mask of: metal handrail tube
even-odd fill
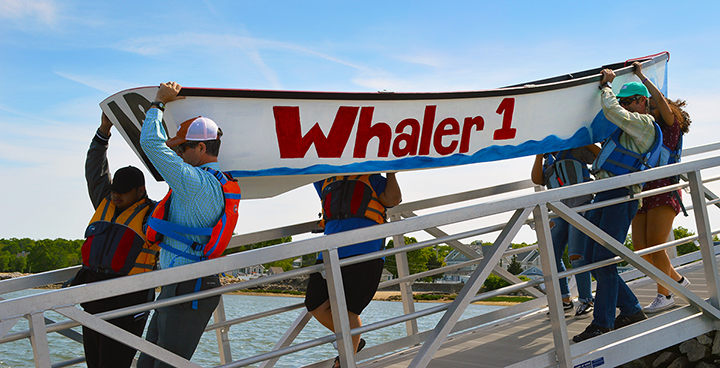
[[[545,202],[550,202],[579,195],[585,190],[605,190],[609,187],[622,187],[634,184],[633,180],[644,181],[670,176],[680,169],[697,170],[703,167],[720,165],[720,157],[714,157],[696,161],[671,165],[642,172],[604,179],[602,183],[598,181],[580,184],[555,190],[539,192],[522,197],[498,200],[491,206],[486,203],[408,219],[401,221],[345,232],[341,238],[336,234],[263,248],[261,254],[267,253],[271,256],[263,259],[281,259],[310,253],[322,249],[328,249],[374,239],[423,229],[430,226],[437,226],[508,211]],[[234,269],[249,265],[261,263],[253,258],[260,250],[251,250],[243,253],[242,261],[238,257],[230,256],[184,266],[155,272],[151,275],[144,274],[80,286],[98,291],[91,298],[78,291],[70,295],[76,304],[134,290],[134,285],[139,283],[152,287],[205,276],[204,269],[216,264],[220,266],[212,271]],[[130,278],[135,278],[136,282],[112,291],[98,285],[111,282],[120,284]],[[49,292],[32,297],[37,301],[34,305],[44,310],[43,305],[58,305],[45,297]],[[0,302],[10,308],[14,300]],[[22,309],[16,315],[26,314],[28,310]],[[72,287],[65,292],[71,292]],[[375,258],[369,255],[368,259]]]
[[[444,272],[458,269],[477,264],[483,261],[483,257],[480,257],[456,264],[455,265],[445,266],[434,269],[413,274],[403,277],[397,278],[383,282],[379,285],[378,289],[384,288],[405,282],[411,282],[417,279],[422,278]]]
[[[94,315],[105,320],[121,317],[153,309],[218,295],[228,292],[235,291],[275,281],[312,273],[322,270],[323,265],[315,265],[279,274],[224,286],[186,295],[155,301],[102,313]],[[362,256],[347,258],[340,261],[341,266],[362,262],[366,260],[412,251],[451,240],[467,238],[483,231],[483,229],[478,229],[442,238],[417,243],[403,247],[394,248]],[[64,321],[46,325],[47,332],[53,332],[78,326],[81,324],[71,321]],[[23,330],[7,334],[4,338],[0,338],[0,343],[19,340],[30,336],[29,330]],[[212,325],[205,329],[210,330],[225,327],[227,323],[217,326]],[[389,286],[404,281],[396,279],[390,281]],[[478,263],[483,259],[479,257],[478,261],[469,261],[468,264]],[[434,274],[441,271],[432,270]],[[464,265],[456,268],[466,267]]]
[[[502,184],[496,186],[484,188],[453,194],[401,204],[387,210],[388,216],[401,213],[418,211],[441,206],[454,204],[465,201],[478,199],[484,197],[506,193],[534,187],[534,185],[530,179],[510,183]]]
[[[439,305],[408,314],[390,318],[385,320],[362,326],[351,330],[351,335],[362,334],[411,320],[431,315],[445,310],[449,308],[450,304],[439,304]],[[473,298],[472,302],[481,301],[496,296],[502,295],[544,283],[547,280],[543,277],[536,279],[516,284],[480,294]],[[265,360],[288,354],[301,350],[300,344],[292,345],[299,349],[284,348],[272,352],[250,358],[227,365],[221,367],[236,367],[256,363]],[[698,237],[687,237],[639,251],[634,253],[642,256],[665,248],[682,244],[697,238]],[[335,341],[335,335],[328,335],[328,336],[303,343],[308,348],[330,342]],[[621,257],[616,257],[608,260],[585,266],[590,270],[622,261]],[[575,272],[568,271],[559,273],[558,277],[565,277],[570,276],[576,273],[585,272],[581,268],[577,268]]]
[[[215,323],[207,326],[204,331],[206,332],[226,327],[230,327],[234,325],[246,322],[279,314],[303,308],[305,307],[304,303],[297,303],[267,311],[241,317],[224,321],[225,322]]]
[[[49,271],[41,273],[29,275],[18,278],[13,278],[0,281],[0,294],[3,294],[30,288],[34,288],[51,284],[60,283],[66,281],[74,276],[81,267],[80,265]]]
[[[217,368],[222,368],[241,367],[278,357],[314,347],[329,343],[335,342],[335,335],[326,335],[326,336],[293,345],[283,348],[236,361],[219,366]]]
[[[716,156],[695,161],[680,163],[631,174],[576,185],[507,199],[502,199],[450,210],[366,228],[243,252],[241,257],[234,255],[180,267],[69,288],[0,302],[0,308],[5,316],[17,316],[49,310],[54,307],[71,305],[134,291],[137,284],[149,288],[192,279],[231,269],[332,249],[361,242],[470,220],[523,208],[527,208],[543,203],[550,203],[577,196],[589,192],[603,191],[623,187],[683,173],[694,172],[709,167],[720,166],[720,157]],[[220,294],[232,290],[244,288],[253,283],[260,284],[320,270],[323,266],[317,265],[303,269],[252,281],[242,285],[228,285],[218,288],[143,305],[147,307],[174,304]],[[342,260],[339,265],[356,263],[382,256],[405,252],[445,242],[450,239],[462,239],[472,235],[464,233],[370,254]],[[544,282],[544,278],[529,282],[514,284],[502,291],[521,289]],[[614,259],[574,269],[568,275],[599,267],[613,263]],[[657,251],[666,244],[640,251],[648,253]],[[475,297],[473,301],[488,297],[489,292]],[[120,310],[102,315],[107,318]],[[620,200],[637,200],[639,196]],[[609,205],[613,201],[606,201],[601,205]],[[67,322],[60,322],[53,325],[60,325]],[[356,330],[364,331],[365,326]],[[687,237],[679,243],[687,242]]]
[[[323,265],[314,265],[303,268],[265,277],[238,283],[229,284],[219,287],[198,292],[145,303],[101,313],[95,314],[95,316],[104,320],[112,319],[150,310],[214,296],[247,288],[266,283],[316,272],[322,270]],[[62,321],[46,325],[47,332],[55,332],[64,329],[78,326],[81,324],[71,321]],[[23,330],[7,334],[5,337],[0,339],[0,343],[18,340],[19,339],[29,337],[29,330]]]
[[[388,210],[388,214],[407,213],[460,202],[525,189],[531,188],[536,185],[529,180],[518,181],[499,185],[488,188],[483,188],[465,192],[406,203],[401,204]],[[228,248],[232,248],[243,245],[248,244],[275,239],[284,236],[288,236],[306,233],[314,229],[320,229],[315,220],[307,222],[290,226],[234,236]],[[687,157],[720,149],[720,143],[713,143],[706,145],[688,148],[684,150],[683,157]],[[710,180],[702,180],[705,182],[709,182],[720,179],[720,176]],[[269,237],[264,237],[265,234],[274,234]],[[240,239],[248,239],[244,241]]]

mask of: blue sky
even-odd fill
[[[100,119],[99,101],[120,90],[173,80],[185,86],[255,89],[342,91],[450,91],[489,89],[588,69],[669,50],[669,97],[687,99],[694,124],[685,139],[686,147],[715,142],[719,125],[714,109],[720,99],[719,2],[695,2],[679,7],[678,2],[650,2],[653,8],[621,2],[455,2],[403,1],[330,2],[308,1],[101,2],[48,0],[0,0],[0,150],[2,210],[0,216],[0,237],[80,238],[93,211],[86,192],[83,167],[86,150]],[[522,158],[504,162],[399,174],[405,202],[528,178],[533,158]],[[313,189],[307,186],[271,199],[242,202],[239,232],[244,233],[314,219],[320,207]],[[109,156],[112,171],[128,164],[142,166],[117,133],[111,140]],[[148,183],[150,196],[159,200],[167,188],[162,183]],[[678,219],[675,223],[695,229],[692,221]],[[528,229],[519,240],[535,241]],[[563,109],[562,100],[548,109]]]

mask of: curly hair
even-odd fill
[[[691,123],[691,119],[689,115],[684,108],[687,104],[685,100],[678,99],[674,101],[667,98],[665,99],[669,104],[672,112],[675,117],[675,119],[679,122],[681,131],[684,133],[689,133],[689,127]]]

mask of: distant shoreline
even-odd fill
[[[279,296],[284,297],[305,298],[304,294],[279,293],[273,292],[250,291],[234,291],[227,294],[236,295],[263,296]],[[377,291],[372,300],[379,301],[400,301],[400,291]],[[508,301],[480,301],[472,303],[474,304],[498,306],[513,306],[522,302]],[[0,272],[0,280],[15,278],[33,274],[14,272],[8,273]],[[453,301],[450,299],[440,299],[438,300],[416,300],[417,302],[440,303],[448,303]],[[40,287],[42,289],[59,289],[61,284],[53,284]],[[429,294],[424,292],[416,292],[413,294]]]
[[[304,295],[282,293],[264,292],[236,291],[228,294],[235,295],[265,296],[304,298]],[[390,301],[399,302],[400,292],[398,291],[377,291],[372,299],[375,301]],[[479,301],[472,304],[498,306],[511,306],[521,303],[519,302],[497,301]],[[417,300],[417,302],[430,303],[448,303],[453,301],[451,300],[445,299],[443,300]],[[424,294],[422,293],[414,293],[417,294]]]

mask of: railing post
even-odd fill
[[[232,356],[231,348],[228,335],[229,327],[223,327],[216,330],[216,334],[218,345],[221,364],[225,364],[229,363],[233,361]],[[221,294],[219,303],[217,307],[213,313],[213,317],[214,323],[218,323],[225,322],[226,320],[223,297]]]
[[[720,278],[717,271],[717,265],[707,210],[700,171],[693,171],[688,174],[695,218],[698,233],[698,237],[708,289],[710,304],[716,308],[720,308],[719,300],[720,288]]]
[[[355,368],[353,345],[350,331],[351,330],[342,280],[339,256],[337,247],[322,251],[324,263],[333,323],[336,337],[341,367]]]
[[[399,284],[404,314],[409,314],[415,312],[412,288],[412,284],[408,282],[404,282]],[[404,277],[410,275],[409,266],[406,251],[395,255],[398,277]],[[417,334],[418,332],[417,320],[405,321],[408,336]],[[397,248],[405,246],[404,234],[400,234],[393,236],[394,247]],[[391,215],[391,222],[399,221],[401,217],[399,214]]]
[[[49,354],[49,348],[45,326],[44,316],[43,312],[37,312],[26,316],[29,322],[30,332],[30,337],[35,364],[36,367],[50,367],[51,365]]]
[[[569,342],[561,296],[557,268],[549,223],[549,219],[546,205],[540,204],[534,208],[535,229],[537,233],[538,245],[538,249],[540,253],[545,287],[547,292],[547,298],[551,320],[551,324],[558,366],[572,368],[572,357],[570,350]]]

